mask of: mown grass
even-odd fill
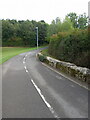
[[[0,47],[0,64],[1,64],[13,57],[21,53],[22,53],[33,50],[38,49],[35,47],[31,48],[21,47]]]

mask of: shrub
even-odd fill
[[[47,58],[43,55],[39,55],[39,60],[42,62],[44,62],[46,59]]]
[[[50,39],[49,49],[48,50],[49,54],[50,54],[56,58],[60,60],[67,61],[67,62],[71,62],[77,65],[90,68],[90,62],[89,64],[90,56],[90,40],[88,38],[88,32],[87,28],[86,30],[80,30],[76,29],[71,32],[61,32],[57,34],[52,36]]]

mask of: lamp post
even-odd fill
[[[38,27],[36,27],[37,33],[37,50],[38,48]]]

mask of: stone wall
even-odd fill
[[[61,71],[70,75],[77,78],[78,79],[85,82],[90,83],[90,69],[82,67],[79,67],[72,63],[60,61],[56,59],[46,56],[44,56],[41,52],[36,55],[37,59],[41,60],[40,61],[45,63],[59,70],[60,71]]]

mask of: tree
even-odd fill
[[[56,19],[52,21],[50,25],[48,27],[47,33],[47,37],[51,37],[50,36],[57,33],[61,31],[61,23],[62,25],[60,18],[58,16]]]
[[[52,36],[53,34],[56,34],[60,32],[63,32],[63,31],[72,31],[74,28],[73,28],[73,24],[70,19],[66,16],[63,22],[61,22],[60,18],[58,17],[56,19],[52,21],[52,23],[49,25],[49,27],[48,26],[47,37],[48,37],[48,40],[50,36]],[[49,41],[49,40],[48,41]]]
[[[87,18],[86,13],[82,14],[78,16],[77,15],[76,13],[70,13],[67,15],[68,19],[69,17],[71,21],[73,24],[74,29],[75,28],[84,29],[87,27],[88,20],[88,16]]]
[[[35,29],[37,25],[39,28],[39,45],[46,43],[46,41],[47,29],[48,24],[46,24],[44,20],[43,20],[39,22],[37,22],[33,20],[32,21],[26,20],[27,21],[21,20],[22,21],[11,20],[7,19],[9,20],[2,20],[2,29],[3,27],[2,32],[3,32],[2,37],[2,42],[3,46],[35,46],[36,44],[36,33]]]
[[[8,45],[8,40],[12,38],[13,37],[15,32],[14,26],[11,22],[10,24],[10,20],[2,20],[2,39],[3,39],[2,43],[3,47],[4,45]]]
[[[70,19],[66,16],[66,17],[62,24],[62,32],[65,31],[71,31],[75,28],[73,28],[73,24]]]
[[[44,45],[42,44],[46,43],[47,31],[48,24],[46,24],[43,20],[39,22],[38,21],[39,34],[39,44]]]
[[[78,28],[81,29],[85,29],[87,26],[88,21],[88,17],[86,17],[86,13],[83,14],[78,17]]]
[[[76,13],[70,12],[72,13],[67,14],[67,17],[70,18],[71,22],[73,23],[73,27],[76,28],[78,27],[77,20],[78,17]]]
[[[59,17],[57,17],[56,20],[56,33],[63,31],[61,29],[61,25],[62,25],[61,21]]]

